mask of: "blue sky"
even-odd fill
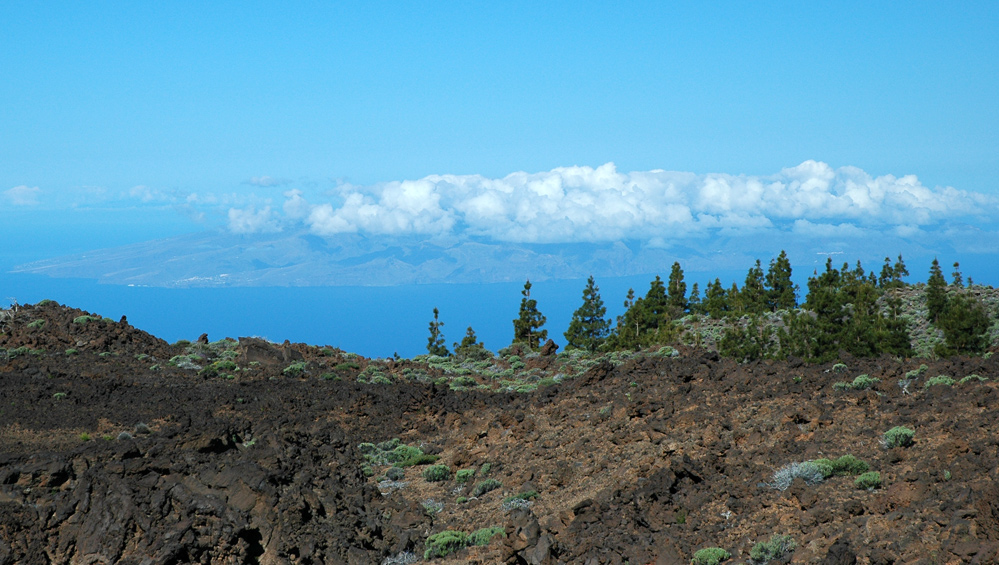
[[[924,241],[944,236],[944,223],[958,222],[986,230],[997,218],[999,160],[999,5],[992,3],[692,3],[406,3],[48,3],[0,6],[0,205],[8,216],[5,238],[19,242],[6,263],[204,229],[279,230],[295,224],[327,236],[339,230],[480,235],[551,242],[634,236],[660,246],[672,230],[809,230],[813,237],[921,233]],[[663,183],[598,208],[628,215],[598,219],[572,212],[593,207],[586,198],[661,169],[672,173],[681,196],[669,197]],[[561,187],[560,200],[527,219],[522,214],[551,181]],[[812,181],[825,183],[817,200],[798,189]],[[863,198],[884,198],[866,203],[849,195],[851,183],[865,186]],[[737,201],[752,186],[774,186],[749,200]],[[718,205],[718,178],[728,204]],[[802,167],[817,174],[798,179]],[[796,197],[800,207],[779,205]]]

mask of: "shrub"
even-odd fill
[[[880,473],[876,471],[873,471],[864,473],[857,477],[854,483],[857,488],[868,490],[876,489],[881,487],[881,480]]]
[[[126,431],[122,431],[117,437],[118,440],[121,441],[133,439],[133,435]]]
[[[298,362],[292,364],[285,368],[282,372],[284,376],[291,377],[298,377],[304,374],[306,370],[306,362]]]
[[[457,483],[462,484],[467,482],[471,480],[475,473],[475,469],[463,469],[457,471],[455,478]]]
[[[848,368],[845,364],[841,363],[837,363],[833,365],[832,370],[833,372],[838,373],[846,372]]]
[[[459,390],[470,387],[474,387],[477,383],[475,379],[469,376],[460,376],[450,381],[449,388],[452,390]]]
[[[90,434],[86,433],[81,433],[79,437],[80,437],[81,441],[87,442],[86,441],[91,441],[91,437]]]
[[[70,348],[65,350],[65,354],[68,356],[71,355],[76,355],[78,352],[78,350],[74,348]]]
[[[938,375],[927,380],[924,385],[924,388],[928,388],[934,386],[940,385],[949,386],[953,385],[956,381],[951,377],[947,375]]]
[[[712,547],[699,550],[695,553],[691,561],[691,565],[717,565],[730,558],[732,554],[721,548]]]
[[[386,473],[386,477],[390,480],[395,481],[399,481],[403,479],[405,475],[404,471],[401,467],[392,466]]]
[[[62,400],[66,398],[67,397],[67,393],[63,392],[57,392],[53,394],[53,399],[58,400]]]
[[[522,500],[527,501],[538,497],[538,492],[534,490],[530,490],[532,491],[527,491],[505,498],[503,502],[508,502],[514,500]]]
[[[792,462],[782,467],[774,472],[772,482],[767,485],[772,488],[782,491],[786,490],[793,482],[796,478],[800,478],[808,485],[814,485],[822,482],[825,477],[821,468],[812,462]]]
[[[427,468],[423,471],[422,475],[425,480],[429,482],[441,482],[449,480],[452,474],[450,468],[446,465],[440,464],[442,465],[434,465]]]
[[[83,315],[78,317],[74,318],[73,322],[76,324],[84,325],[97,319],[93,317],[88,315]]]
[[[148,425],[142,422],[138,422],[134,427],[136,433],[145,435],[151,433],[151,430]]]
[[[349,371],[354,370],[360,370],[360,367],[357,363],[350,361],[346,362],[340,363],[334,367],[334,371],[341,372]]]
[[[481,476],[485,476],[490,472],[492,465],[492,464],[487,462],[482,465],[479,471],[479,475]]]
[[[444,503],[439,502],[432,498],[425,500],[422,503],[425,513],[429,516],[433,516],[442,511],[444,507]]]
[[[468,535],[466,539],[467,546],[486,546],[495,536],[501,536],[505,537],[505,531],[503,527],[495,526],[494,527],[484,528],[475,531]]]
[[[880,382],[881,379],[873,378],[866,374],[862,374],[855,378],[852,383],[842,382],[838,382],[834,384],[834,390],[863,390],[868,389]]]
[[[28,327],[34,329],[40,329],[45,326],[46,322],[46,320],[42,319],[38,319],[33,321],[28,324]]]
[[[834,470],[833,461],[823,458],[821,459],[814,460],[809,463],[815,466],[821,471],[824,478],[827,479],[834,475]]]
[[[501,487],[501,483],[494,479],[487,479],[476,484],[472,492],[472,497],[478,497],[496,489]]]
[[[833,474],[837,476],[852,476],[861,474],[869,470],[869,465],[865,462],[852,455],[844,455],[831,462]]]
[[[772,560],[780,559],[791,552],[798,546],[791,536],[787,535],[774,534],[768,541],[755,544],[750,551],[750,558],[752,562],[762,565],[767,563]]]
[[[466,544],[467,535],[462,532],[451,530],[446,530],[428,537],[425,543],[426,549],[424,553],[424,559],[431,559],[437,557],[443,557],[462,549]]]
[[[962,378],[958,383],[963,384],[973,381],[982,382],[989,380],[976,374],[971,374]]]
[[[928,366],[922,363],[919,368],[909,371],[905,375],[906,379],[913,380],[921,377],[925,375],[928,370]]]
[[[913,444],[914,430],[903,426],[897,426],[884,433],[881,441],[882,445],[889,449],[897,447],[908,447]]]

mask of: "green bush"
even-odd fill
[[[424,469],[422,475],[425,480],[429,482],[441,482],[449,480],[452,474],[450,468],[446,465],[440,464],[442,465],[434,465]]]
[[[820,470],[824,479],[828,479],[834,475],[834,468],[833,463],[831,460],[824,458],[821,459],[814,460],[810,462],[810,463]]]
[[[491,491],[501,487],[501,483],[494,479],[487,479],[476,484],[472,492],[472,497],[479,497]]]
[[[77,317],[72,321],[76,324],[84,325],[92,321],[95,321],[97,318],[87,315]]]
[[[38,319],[33,321],[28,324],[28,327],[34,329],[40,329],[44,327],[46,323],[46,320],[42,319]]]
[[[876,489],[881,487],[881,480],[880,473],[876,471],[873,471],[864,473],[857,477],[854,483],[857,488],[868,490]]]
[[[509,502],[515,500],[522,500],[526,501],[539,497],[538,491],[532,490],[531,491],[527,491],[505,498],[503,502]]]
[[[405,475],[404,471],[401,467],[392,466],[386,473],[386,477],[390,480],[395,481],[399,481],[403,479]]]
[[[846,365],[842,363],[837,363],[833,365],[832,370],[833,372],[838,373],[846,372],[848,369],[847,365]]]
[[[334,371],[341,372],[351,371],[356,370],[360,370],[360,365],[351,361],[340,363],[334,367]]]
[[[306,362],[297,362],[292,364],[285,368],[282,372],[285,376],[290,377],[297,377],[301,376],[305,373],[306,369]]]
[[[851,383],[843,382],[838,382],[834,384],[834,390],[863,390],[868,389],[880,382],[881,379],[873,378],[866,374],[862,374],[855,378]]]
[[[424,553],[424,559],[431,559],[437,557],[443,557],[462,549],[466,544],[467,536],[463,532],[451,530],[446,530],[428,537],[425,543],[426,549]]]
[[[475,473],[475,469],[463,469],[457,471],[455,478],[457,483],[462,484],[467,482],[471,480]]]
[[[904,447],[908,447],[913,444],[914,430],[903,426],[898,426],[889,430],[884,433],[881,442],[886,448]]]
[[[869,470],[869,465],[865,462],[852,455],[844,455],[831,462],[833,474],[837,476],[856,476]]]
[[[971,381],[984,382],[988,380],[988,379],[976,374],[971,374],[962,378],[959,382],[960,384],[964,384]]]
[[[74,348],[70,348],[65,350],[65,354],[68,355],[76,355],[78,352],[78,350]]]
[[[947,375],[938,375],[927,380],[924,385],[924,388],[928,388],[934,386],[940,385],[949,386],[953,385],[956,381],[951,377]]]
[[[730,558],[732,554],[721,548],[712,547],[699,550],[695,553],[691,561],[691,565],[717,565]]]
[[[798,546],[791,536],[787,535],[774,534],[768,541],[755,544],[750,551],[750,557],[754,563],[762,565],[767,563],[772,560],[780,559],[792,552]]]
[[[501,536],[505,537],[505,531],[503,527],[495,526],[494,527],[484,528],[475,531],[468,535],[466,539],[467,546],[486,546],[495,536]]]

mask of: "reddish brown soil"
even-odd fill
[[[961,358],[944,360],[842,359],[847,372],[835,373],[830,365],[766,362],[740,365],[709,352],[685,348],[677,359],[643,354],[620,364],[598,362],[584,374],[528,394],[449,389],[446,385],[403,381],[380,385],[318,377],[346,359],[342,353],[299,344],[263,345],[244,340],[236,378],[207,377],[166,364],[183,350],[120,322],[73,323],[83,312],[50,303],[22,309],[9,332],[0,336],[0,348],[36,350],[0,360],[0,563],[378,563],[406,552],[423,553],[425,539],[436,532],[502,526],[507,536],[436,561],[443,563],[688,563],[696,550],[714,545],[730,551],[733,563],[746,563],[752,545],[775,534],[792,535],[799,547],[778,563],[999,563],[999,392],[997,359]],[[471,494],[454,481],[428,483],[419,475],[425,467],[407,467],[404,488],[378,490],[382,466],[366,478],[358,444],[396,438],[435,454],[453,470],[491,464],[490,476],[503,484],[498,490],[458,503]],[[834,477],[811,487],[798,480],[783,492],[766,486],[776,469],[787,463],[853,454],[881,473],[883,488],[871,491],[855,488],[852,477]],[[927,376],[977,374],[989,381],[925,388],[921,378],[904,394],[897,380],[924,361]],[[883,432],[900,424],[916,430],[913,447],[887,450],[878,443]],[[864,373],[882,380],[872,391],[836,391],[832,385]],[[532,489],[539,495],[526,510],[503,510],[503,498]],[[288,377],[281,370],[296,359],[307,362],[304,376]],[[392,379],[417,363],[384,363]],[[431,517],[421,505],[432,497],[444,507]],[[137,433],[137,422],[147,423],[151,433]]]

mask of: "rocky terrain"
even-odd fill
[[[69,563],[77,564],[410,563],[427,559],[440,563],[627,564],[710,563],[728,553],[727,563],[942,564],[999,562],[999,366],[995,357],[935,359],[839,359],[837,363],[810,365],[795,361],[739,363],[695,347],[593,356],[555,351],[482,359],[366,359],[332,348],[245,338],[170,344],[120,322],[47,302],[21,308],[0,339],[0,564]],[[915,432],[909,436],[884,433],[902,426]]]

